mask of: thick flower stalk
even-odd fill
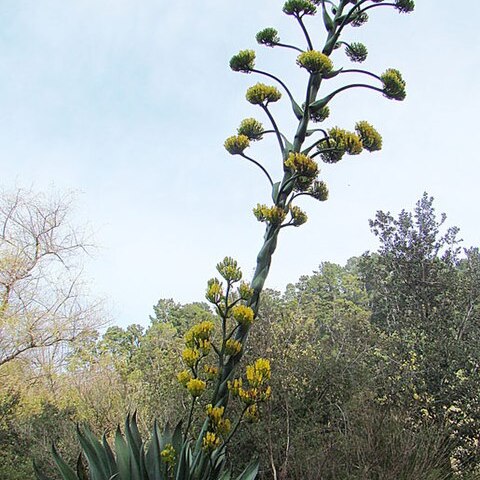
[[[250,284],[241,282],[242,275],[235,261],[227,257],[216,266],[221,278],[213,278],[208,283],[206,298],[214,305],[219,323],[214,326],[207,322],[194,326],[186,335],[183,356],[185,368],[177,377],[192,399],[186,435],[192,423],[193,413],[202,396],[210,392],[202,429],[196,440],[196,453],[205,461],[206,456],[214,457],[222,454],[241,422],[256,421],[261,417],[261,404],[270,398],[270,362],[266,359],[257,359],[247,366],[243,375],[236,374],[238,364],[244,353],[249,331],[256,322],[261,294],[268,274],[280,231],[288,226],[299,227],[307,221],[307,214],[297,204],[301,198],[309,197],[322,202],[328,199],[328,187],[320,177],[319,160],[333,165],[347,156],[360,155],[363,151],[374,152],[382,148],[382,136],[365,120],[358,121],[352,130],[333,125],[322,128],[310,125],[327,122],[332,110],[331,105],[336,96],[353,88],[364,88],[381,94],[389,99],[402,100],[406,97],[405,82],[399,70],[390,67],[382,74],[335,65],[331,58],[332,51],[344,46],[347,59],[355,63],[366,62],[368,53],[367,47],[359,42],[346,43],[339,38],[346,27],[359,27],[365,23],[372,9],[390,5],[403,14],[413,10],[413,2],[406,0],[341,0],[337,2],[316,0],[287,0],[282,11],[296,20],[305,37],[305,45],[299,46],[283,43],[276,29],[269,27],[259,32],[256,37],[258,44],[273,48],[284,48],[295,51],[292,61],[307,74],[305,97],[297,102],[286,84],[275,75],[257,68],[255,51],[243,50],[231,58],[230,65],[232,71],[263,76],[274,81],[274,85],[258,82],[247,89],[246,100],[265,115],[269,126],[252,117],[242,120],[236,133],[225,140],[224,147],[230,154],[246,159],[260,169],[271,187],[272,204],[259,204],[252,210],[256,219],[265,224],[264,242],[257,257],[256,269]],[[277,182],[261,161],[248,154],[250,147],[272,134],[280,149],[279,162],[283,175]],[[277,124],[271,109],[283,98],[287,98],[299,125],[290,137]],[[327,34],[326,42],[317,46],[317,38],[310,35],[304,20],[320,15]],[[329,80],[335,77],[348,79],[350,74],[364,75],[366,83],[348,83],[334,90],[328,90]],[[229,418],[227,411],[229,398],[243,405],[238,419]]]

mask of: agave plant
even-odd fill
[[[52,449],[53,457],[63,480],[191,480],[195,479],[230,480],[232,475],[225,465],[225,449],[218,449],[208,459],[201,448],[194,452],[189,441],[184,441],[180,422],[173,431],[167,423],[162,432],[155,420],[148,443],[143,441],[137,425],[136,414],[127,416],[123,434],[118,426],[114,440],[115,454],[104,434],[101,442],[86,425],[84,428],[77,427],[77,436],[83,452],[78,457],[76,468],[70,467],[60,455],[54,445]],[[254,460],[235,480],[254,480],[258,471],[258,461]],[[35,474],[38,480],[51,480],[38,469],[34,463]]]
[[[256,56],[254,50],[243,50],[229,60],[231,69],[236,72],[259,75],[274,81],[277,86],[256,83],[247,90],[246,99],[265,115],[270,125],[266,128],[255,118],[243,119],[235,135],[226,139],[224,146],[229,153],[243,158],[260,169],[268,182],[273,204],[267,205],[258,204],[253,212],[257,220],[265,224],[264,242],[258,254],[255,271],[250,283],[240,282],[242,275],[236,261],[227,257],[216,266],[222,278],[209,280],[206,297],[216,310],[218,322],[205,321],[193,326],[185,336],[185,348],[181,354],[186,368],[178,374],[178,379],[191,397],[191,405],[185,429],[178,425],[172,432],[167,426],[162,434],[155,423],[149,442],[143,443],[134,416],[127,418],[124,436],[118,428],[115,437],[115,455],[105,436],[100,443],[88,428],[78,429],[78,437],[83,450],[75,471],[66,464],[54,449],[54,457],[64,480],[227,480],[232,477],[226,467],[225,450],[241,422],[259,420],[259,405],[270,398],[270,361],[262,358],[247,366],[243,376],[236,374],[243,355],[250,330],[257,320],[261,295],[268,275],[280,232],[287,227],[299,227],[307,221],[307,216],[297,203],[307,197],[324,202],[328,197],[328,187],[320,177],[319,159],[328,164],[336,164],[346,156],[378,151],[382,146],[382,137],[367,121],[359,120],[352,132],[333,125],[328,129],[311,126],[329,120],[331,101],[340,94],[358,88],[368,89],[392,100],[402,101],[406,97],[405,82],[398,69],[390,68],[380,74],[357,68],[345,68],[335,65],[330,57],[334,51],[344,46],[349,61],[360,63],[367,59],[368,47],[358,42],[347,43],[339,39],[347,27],[360,27],[368,21],[368,16],[375,8],[392,7],[401,13],[410,13],[414,8],[413,0],[286,0],[282,11],[298,23],[305,40],[300,46],[282,42],[276,29],[267,27],[256,35],[257,43],[266,47],[285,48],[297,57],[291,61],[305,71],[308,78],[303,101],[296,101],[289,87],[277,76],[256,67]],[[275,179],[261,161],[245,153],[254,143],[272,135],[280,149],[278,157],[282,177]],[[288,136],[276,122],[271,109],[281,98],[285,95],[298,125]],[[201,396],[211,392],[210,402],[203,411],[203,425],[197,434],[191,432],[192,423]],[[324,27],[323,35],[310,35],[304,21],[318,14]],[[232,396],[244,406],[233,427],[226,411]],[[237,480],[252,480],[257,476],[258,462],[253,461]],[[348,81],[340,88],[329,87],[331,79],[348,79],[350,75],[361,76],[361,83]],[[37,468],[37,479],[46,479]]]

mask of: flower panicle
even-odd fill
[[[390,68],[385,71],[380,77],[383,84],[383,93],[386,98],[395,100],[399,101],[403,101],[406,97],[406,83],[403,78],[400,72],[396,69]]]
[[[214,304],[218,304],[222,300],[224,295],[222,283],[216,278],[214,278],[209,280],[207,284],[206,299],[210,302]]]
[[[281,99],[281,93],[276,87],[267,85],[259,82],[248,89],[246,93],[246,98],[248,102],[255,105],[259,105],[266,106],[270,103],[274,103]]]
[[[230,67],[234,72],[250,73],[254,69],[255,65],[255,60],[256,56],[254,50],[242,50],[237,54],[232,57],[230,61]]]
[[[253,118],[245,118],[241,123],[237,131],[238,135],[242,135],[247,137],[251,141],[257,141],[263,139],[264,128],[261,122]]]
[[[238,265],[237,261],[230,257],[225,257],[222,262],[219,262],[216,267],[217,270],[224,279],[228,282],[234,283],[240,281],[242,277],[242,273]]]
[[[232,316],[236,322],[240,324],[240,325],[249,326],[253,323],[255,315],[253,310],[251,307],[241,304],[237,304],[232,308],[231,313],[232,311]]]
[[[249,137],[243,134],[234,135],[227,138],[224,143],[224,148],[232,155],[239,155],[243,154],[244,150],[250,146],[250,141]]]
[[[333,70],[333,64],[329,57],[321,52],[313,50],[309,50],[299,54],[296,61],[298,65],[302,68],[306,69],[309,73],[314,74],[325,75],[329,73]]]
[[[285,14],[297,17],[301,17],[305,15],[315,15],[317,11],[316,7],[311,1],[307,0],[287,0],[283,7],[283,11]]]
[[[267,27],[256,34],[256,39],[257,43],[270,47],[273,47],[279,43],[280,43],[280,37],[278,36],[278,32],[275,28]]]
[[[285,219],[287,212],[282,208],[275,205],[269,207],[263,204],[258,204],[253,210],[253,212],[258,221],[263,222],[267,222],[273,226],[280,226]]]

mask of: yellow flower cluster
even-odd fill
[[[218,367],[210,365],[204,365],[204,371],[208,379],[212,380],[218,376]]]
[[[199,346],[199,341],[203,340],[203,341],[211,339],[209,338],[214,328],[214,323],[211,321],[204,321],[200,323],[193,326],[186,332],[185,337],[185,344],[189,347],[193,348],[194,347]]]
[[[229,382],[228,386],[233,395],[237,396],[243,402],[248,405],[252,405],[269,399],[271,395],[271,389],[270,385],[265,388],[243,388],[241,379],[236,379],[232,382]]]
[[[232,395],[237,396],[244,404],[251,406],[269,399],[271,395],[271,387],[266,384],[270,378],[271,375],[270,364],[269,360],[260,358],[252,365],[248,365],[246,368],[246,376],[248,384],[248,388],[245,389],[242,378],[237,378],[227,383],[228,388]],[[252,415],[258,415],[258,412],[253,408],[249,410]]]
[[[239,287],[238,291],[240,298],[247,301],[251,299],[253,295],[253,290],[248,283],[244,282],[242,282]]]
[[[323,75],[327,74],[332,71],[333,67],[333,63],[328,56],[319,51],[312,50],[308,50],[298,55],[296,62],[300,67],[305,69],[312,74],[318,74]]]
[[[164,449],[160,452],[161,459],[166,463],[170,465],[174,465],[175,461],[176,453],[174,448],[172,444],[167,444]]]
[[[193,378],[188,381],[186,385],[187,389],[192,396],[193,397],[198,397],[205,391],[206,387],[206,382],[197,378]]]
[[[237,131],[238,135],[243,135],[248,136],[249,140],[254,141],[261,140],[264,130],[262,123],[253,118],[247,118],[242,121]]]
[[[291,152],[289,156],[285,162],[285,166],[291,169],[296,173],[302,176],[310,178],[315,178],[318,173],[318,166],[316,162],[308,156],[301,153],[295,153]]]
[[[183,350],[182,355],[183,360],[187,366],[191,368],[195,367],[196,364],[200,358],[200,353],[198,349],[194,348],[187,348]]]
[[[254,319],[254,313],[253,309],[245,305],[239,304],[232,307],[232,316],[239,324],[243,325],[248,326],[252,324]]]
[[[223,261],[216,265],[217,270],[224,279],[231,282],[238,282],[242,277],[242,273],[236,261],[230,257],[225,257]]]
[[[221,440],[219,436],[218,436],[213,432],[207,431],[204,436],[202,441],[203,449],[209,451],[215,450],[217,448],[221,445]]]
[[[345,153],[352,155],[356,155],[362,153],[363,147],[360,137],[357,134],[335,127],[328,131],[329,137],[318,145],[318,149],[324,162],[329,163],[335,163],[342,159]]]
[[[223,416],[224,412],[224,407],[213,407],[212,404],[208,404],[207,407],[207,414],[210,419],[214,424],[218,423]]]
[[[406,95],[406,83],[403,79],[401,74],[398,70],[394,69],[387,69],[380,77],[383,83],[383,93],[385,97],[396,100],[401,101],[405,99]]]
[[[266,85],[262,83],[258,83],[247,90],[246,97],[247,101],[252,104],[257,105],[266,105],[277,101],[281,99],[281,94],[279,90],[275,87]]]
[[[366,150],[371,152],[381,150],[382,146],[382,137],[374,127],[365,121],[360,121],[356,123],[355,129],[361,140],[363,146]]]
[[[223,290],[222,285],[217,278],[213,278],[208,281],[208,285],[206,293],[206,299],[212,303],[216,304],[220,302],[223,296]]]
[[[259,44],[269,46],[267,47],[272,47],[280,42],[280,38],[276,29],[269,27],[267,27],[256,34],[256,39]]]
[[[224,143],[225,148],[229,153],[233,155],[242,154],[245,149],[249,147],[250,142],[249,138],[245,135],[235,135],[227,138]]]
[[[185,334],[185,343],[186,347],[182,352],[182,358],[186,366],[193,371],[183,370],[177,374],[178,381],[195,397],[200,395],[206,387],[206,383],[198,378],[197,369],[198,364],[201,359],[208,355],[211,349],[211,344],[210,337],[214,328],[214,322],[206,320],[191,327]],[[212,373],[211,378],[214,378],[219,371],[214,367],[207,367],[212,370],[205,373]],[[212,369],[216,369],[215,373]]]
[[[239,379],[235,379],[232,381],[228,381],[227,384],[229,390],[233,395],[237,396],[239,395],[239,391],[243,389],[243,382],[242,378],[237,378]]]
[[[224,407],[213,407],[210,403],[207,407],[207,415],[210,421],[215,433],[220,435],[224,438],[230,431],[231,427],[231,423],[229,419],[224,417]]]
[[[253,212],[258,221],[263,222],[267,222],[274,226],[281,225],[284,220],[286,216],[285,210],[279,207],[275,206],[268,207],[262,204],[258,204],[253,210]]]
[[[340,148],[350,155],[356,155],[361,153],[363,149],[363,146],[359,136],[352,132],[347,131],[339,128],[335,127],[329,130],[329,136],[335,141],[337,148]]]
[[[230,61],[230,67],[233,71],[246,73],[250,73],[254,69],[255,63],[255,58],[256,56],[254,50],[242,50],[237,54],[232,57]]]
[[[307,217],[306,213],[297,206],[292,206],[290,207],[290,211],[292,218],[292,225],[295,226],[299,226],[303,224],[307,221],[308,217]]]
[[[240,352],[242,348],[242,344],[237,340],[232,339],[228,339],[225,344],[225,353],[228,355],[236,355]]]
[[[270,362],[268,359],[260,358],[255,361],[254,365],[248,365],[246,368],[246,376],[248,381],[251,386],[256,387],[260,386],[266,381],[270,380],[271,376],[271,371]]]

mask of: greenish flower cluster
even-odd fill
[[[371,152],[381,150],[382,146],[382,137],[374,127],[365,121],[358,121],[355,127],[356,131],[361,140],[363,146],[367,151]]]
[[[264,29],[257,33],[256,39],[259,44],[267,46],[272,47],[279,43],[280,39],[278,35],[278,31],[273,28],[269,27]]]
[[[242,154],[245,149],[249,147],[250,143],[248,136],[244,135],[236,135],[230,137],[225,140],[224,145],[225,149],[232,155]]]
[[[329,193],[328,188],[325,182],[321,181],[314,181],[310,189],[309,190],[309,194],[314,198],[320,201],[326,201],[328,198]]]
[[[311,1],[305,0],[287,0],[283,7],[283,12],[288,15],[292,15],[297,17],[301,17],[304,15],[313,15],[317,12],[315,5]]]
[[[264,130],[262,123],[257,120],[253,118],[247,118],[242,121],[237,131],[238,135],[242,135],[248,137],[249,140],[254,141],[261,140]]]
[[[330,72],[333,68],[333,64],[329,57],[321,52],[313,50],[309,50],[301,53],[298,57],[296,61],[298,65],[313,74],[319,74],[324,75]]]
[[[317,147],[318,150],[322,159],[326,163],[336,163],[341,160],[346,153],[350,155],[357,155],[364,149],[360,138],[357,134],[335,127],[328,131],[328,138],[322,141]]]
[[[253,212],[258,221],[263,222],[267,222],[274,226],[280,226],[284,220],[286,216],[285,210],[275,205],[269,207],[266,205],[258,204],[253,210]]]
[[[291,206],[290,208],[290,212],[292,219],[291,221],[291,225],[298,227],[306,222],[308,218],[305,212],[302,210],[297,206]]]
[[[224,279],[231,282],[236,282],[242,279],[242,274],[241,270],[238,265],[237,261],[230,257],[225,257],[222,262],[219,262],[216,267],[217,270]]]
[[[401,101],[405,99],[406,95],[406,83],[403,79],[401,74],[398,70],[394,69],[389,69],[381,75],[381,79],[383,84],[383,93],[385,97],[396,100]]]
[[[252,297],[254,292],[253,291],[249,284],[245,282],[241,282],[239,287],[238,288],[238,292],[241,299],[245,301],[249,301]]]
[[[310,118],[314,123],[318,123],[322,122],[328,118],[330,114],[330,108],[326,105],[321,108],[315,111],[314,112],[310,111]]]
[[[362,26],[366,23],[368,22],[369,18],[368,14],[365,12],[360,12],[356,15],[355,15],[350,23],[352,27],[358,27]]]
[[[409,13],[413,11],[415,7],[415,4],[413,0],[396,0],[395,3],[395,8],[401,13]]]
[[[351,61],[360,63],[366,60],[368,54],[368,50],[364,44],[358,42],[354,42],[346,46],[345,53],[349,57]]]
[[[258,83],[247,90],[246,97],[247,101],[252,104],[259,105],[266,105],[270,103],[278,101],[281,97],[281,93],[277,88],[273,86],[269,86],[262,83]]]
[[[256,56],[254,50],[242,50],[237,54],[232,57],[230,61],[230,67],[233,71],[246,73],[250,73],[254,69]]]

